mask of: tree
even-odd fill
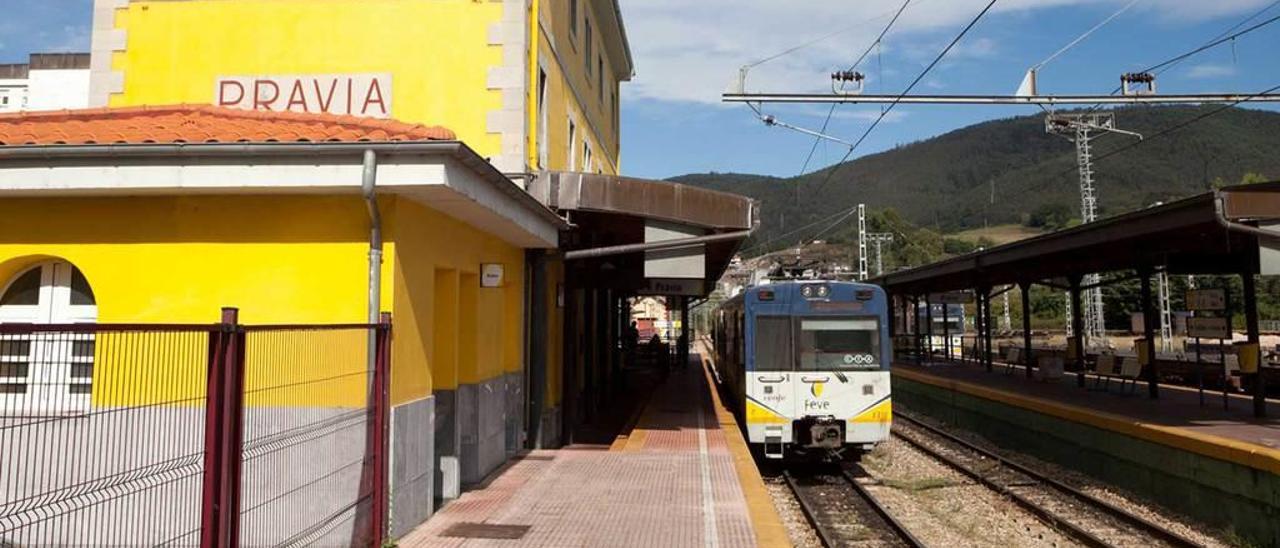
[[[1052,202],[1039,205],[1031,212],[1026,222],[1027,226],[1049,230],[1057,230],[1066,227],[1072,219],[1072,208],[1065,204],[1058,202]]]

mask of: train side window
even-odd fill
[[[794,355],[792,351],[792,319],[788,316],[757,316],[755,321],[754,354],[754,371],[792,371],[794,366]]]

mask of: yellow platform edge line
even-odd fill
[[[724,434],[744,496],[757,545],[766,548],[781,548],[793,546],[787,533],[786,529],[751,455],[746,442],[732,412],[722,403],[711,375],[710,359],[706,351],[710,348],[709,344],[703,343],[703,352],[699,352],[708,387],[714,406],[718,423]]]
[[[1013,394],[967,382],[939,377],[895,367],[893,374],[911,380],[1027,409],[1048,415],[1112,431],[1148,441],[1275,474],[1280,474],[1280,450],[1215,435],[1199,433],[1180,428],[1147,423],[1122,416],[1040,398]]]

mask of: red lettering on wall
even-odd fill
[[[310,112],[307,102],[303,85],[301,80],[295,81],[285,108],[285,110],[294,111],[295,105],[301,107],[301,112]]]
[[[346,98],[346,110],[345,112],[349,114],[352,113],[353,80],[347,78],[346,85],[347,83]]]
[[[244,86],[238,82],[234,81],[221,81],[219,87],[219,93],[218,106],[233,106],[237,105],[243,100],[245,92]],[[228,91],[231,88],[235,88],[236,94],[234,98],[229,98]]]
[[[319,111],[322,112],[329,113],[338,81],[336,79],[331,81],[327,95],[322,95],[320,84],[319,80],[313,80],[313,85],[315,90],[317,102],[319,106]]]
[[[377,80],[372,80],[365,98],[361,114],[367,114],[370,105],[375,104],[379,105],[379,110],[381,114],[387,114],[387,110],[380,85]],[[376,94],[376,100],[374,98]]]
[[[271,104],[278,100],[280,95],[280,90],[279,86],[276,82],[269,80],[254,80],[254,110],[264,110],[271,111]],[[272,88],[272,94],[270,98],[265,98],[263,90],[268,87]]]

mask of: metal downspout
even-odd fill
[[[372,150],[365,150],[363,160],[362,192],[367,208],[371,224],[369,242],[368,321],[369,325],[379,323],[380,313],[380,285],[383,243],[380,212],[378,208],[376,192],[377,168],[377,154]]]

